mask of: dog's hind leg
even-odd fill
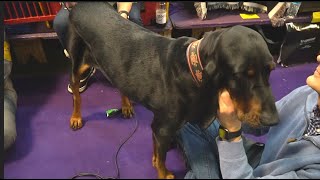
[[[174,179],[175,177],[173,173],[168,170],[165,163],[166,161],[167,152],[169,151],[172,139],[174,136],[175,131],[173,127],[168,124],[159,123],[154,119],[151,126],[152,126],[153,134],[153,144],[154,150],[152,160],[153,165],[156,169],[158,174],[158,178],[161,179]]]
[[[132,118],[133,114],[134,116],[134,111],[133,106],[128,97],[123,95],[122,93],[121,97],[122,101],[122,113],[125,118]]]

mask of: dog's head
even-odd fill
[[[266,43],[260,34],[249,28],[241,26],[235,26],[230,28],[205,33],[200,46],[199,53],[204,65],[204,79],[206,79],[206,84],[213,85],[216,90],[215,94],[217,95],[221,91],[225,89],[230,93],[237,110],[238,119],[254,127],[263,126],[271,126],[278,123],[278,115],[269,82],[269,77],[272,70],[275,69],[275,63]]]

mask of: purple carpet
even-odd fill
[[[152,147],[151,130],[150,125],[154,114],[138,104],[134,106],[136,114],[133,119],[128,120],[117,117],[110,119],[106,118],[105,109],[120,107],[120,96],[118,91],[110,86],[99,71],[94,75],[88,89],[82,94],[84,127],[78,131],[72,131],[69,127],[69,120],[72,110],[72,97],[67,91],[67,85],[69,81],[69,76],[67,72],[36,76],[15,76],[14,83],[18,94],[17,127],[17,139],[16,143],[6,156],[4,167],[4,178],[57,178],[61,179],[70,178],[81,172],[96,173],[103,177],[116,176],[115,155],[117,149],[124,139],[133,131],[137,119],[139,123],[137,131],[122,148],[119,154],[120,178],[148,178],[152,179],[158,176],[151,163]],[[278,67],[271,75],[272,89],[277,100],[297,87],[305,84],[306,77],[313,73],[317,63],[310,63],[287,68]],[[167,162],[168,168],[174,172],[181,179],[186,171],[182,157],[177,150],[173,150],[168,153]]]

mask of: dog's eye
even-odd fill
[[[241,79],[244,75],[243,74],[245,73],[241,72],[239,72],[231,74],[233,75],[233,80],[237,80]]]

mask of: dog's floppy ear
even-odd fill
[[[217,68],[217,62],[216,54],[218,50],[216,48],[220,35],[224,32],[224,29],[220,29],[218,30],[206,32],[205,33],[202,40],[200,47],[200,56],[202,61],[206,64],[204,68],[204,74],[208,76],[212,76],[216,70]]]
[[[204,70],[203,70],[206,76],[212,76],[214,73],[217,67],[216,66],[216,65],[215,61],[209,61],[208,63],[204,68]]]
[[[202,33],[201,37],[203,38],[207,38],[211,33],[216,32],[216,30],[214,31],[209,31]]]

